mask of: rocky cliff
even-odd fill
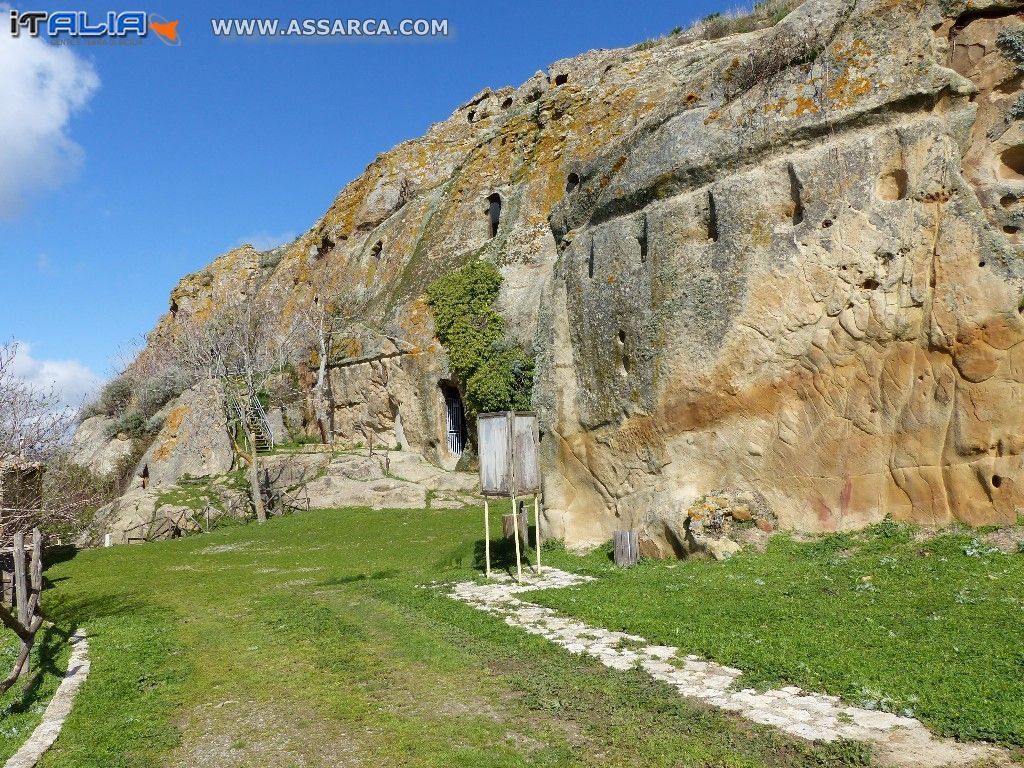
[[[425,135],[383,154],[342,191],[321,220],[294,243],[265,254],[243,246],[180,282],[151,340],[173,333],[183,318],[202,318],[218,302],[263,291],[283,298],[282,319],[310,302],[328,274],[361,309],[362,331],[330,368],[334,429],[340,440],[400,443],[449,466],[442,385],[455,386],[423,295],[430,281],[474,259],[490,259],[504,274],[499,306],[514,334],[538,356],[534,403],[542,418],[546,515],[551,532],[578,546],[604,541],[616,527],[642,528],[651,549],[667,554],[678,541],[679,516],[714,489],[756,492],[781,526],[814,531],[852,528],[891,516],[928,524],[1013,522],[1024,507],[1024,299],[1020,227],[1024,226],[1024,18],[1020,1],[808,0],[772,26],[711,40],[681,33],[625,50],[596,51],[556,63],[518,88],[486,89]],[[299,379],[308,389],[313,370],[306,364]]]

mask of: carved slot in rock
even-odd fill
[[[1001,165],[998,173],[1001,178],[1024,181],[1024,145],[1018,145],[1004,150],[1000,156]]]
[[[566,194],[571,194],[578,188],[580,181],[579,176],[575,173],[570,173],[567,178],[566,187]]]
[[[645,263],[647,258],[648,248],[648,231],[647,220],[646,215],[642,217],[640,233],[637,236],[639,247],[640,262]]]
[[[790,193],[792,205],[791,221],[794,226],[798,225],[804,221],[804,210],[802,200],[802,184],[798,177],[794,166],[791,162],[788,166],[788,173],[790,184]]]
[[[719,231],[716,204],[713,192],[708,192],[708,223],[707,232],[708,240],[712,242],[718,242],[719,238]]]
[[[593,279],[594,273],[594,265],[595,261],[594,244],[595,243],[591,242],[588,257],[588,277]]]
[[[488,204],[488,217],[490,229],[490,238],[496,237],[499,228],[502,204],[501,196],[497,193],[493,193],[487,198]]]

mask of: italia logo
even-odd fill
[[[108,37],[123,38],[131,36],[145,38],[151,30],[159,40],[170,46],[181,46],[181,40],[178,34],[178,20],[170,21],[161,16],[141,11],[110,11],[100,17],[90,16],[86,11],[65,11],[47,12],[10,9],[10,30],[12,37],[19,37],[23,33],[33,37],[43,35],[56,38],[65,35],[69,37],[88,38]]]

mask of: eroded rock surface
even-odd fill
[[[617,528],[640,528],[655,547],[670,547],[664,522],[716,488],[761,492],[783,528],[823,531],[860,527],[888,516],[930,525],[1011,523],[1024,505],[1024,316],[1024,267],[1019,229],[1024,223],[1023,25],[1020,0],[915,0],[808,0],[772,28],[706,41],[675,36],[631,49],[595,51],[555,63],[517,88],[484,89],[424,136],[385,152],[344,189],[321,219],[294,243],[264,254],[244,245],[182,280],[151,339],[175,334],[181,319],[207,317],[216,303],[262,291],[283,298],[282,321],[333,284],[363,308],[359,327],[328,371],[333,433],[342,445],[402,446],[450,469],[442,385],[455,386],[423,296],[431,280],[475,258],[498,263],[504,278],[499,306],[514,336],[539,357],[534,403],[542,417],[547,529],[578,547],[602,542]],[[309,393],[315,374],[306,348],[295,352],[300,381]],[[501,195],[501,221],[492,233],[487,200]],[[322,482],[325,500],[342,499],[336,480]],[[180,439],[172,429],[156,445]]]

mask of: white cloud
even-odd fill
[[[104,380],[86,366],[74,360],[41,360],[33,357],[31,344],[19,341],[13,365],[13,374],[35,388],[45,391],[54,391],[59,398],[61,404],[71,408],[77,408],[97,393]]]
[[[260,232],[240,240],[238,244],[239,246],[247,243],[252,245],[257,251],[269,251],[281,245],[292,242],[297,236],[294,231],[288,231],[280,234],[273,234],[266,232]]]
[[[72,114],[85,106],[99,85],[99,80],[91,63],[64,46],[52,46],[40,38],[33,38],[24,33],[16,38],[11,36],[6,16],[9,6],[0,3],[0,74],[0,170],[0,219],[12,219],[21,213],[31,196],[57,186],[75,172],[82,159],[82,149],[67,136],[67,128]]]
[[[37,267],[39,272],[45,274],[53,274],[53,269],[52,262],[47,253],[40,253],[37,259]]]

